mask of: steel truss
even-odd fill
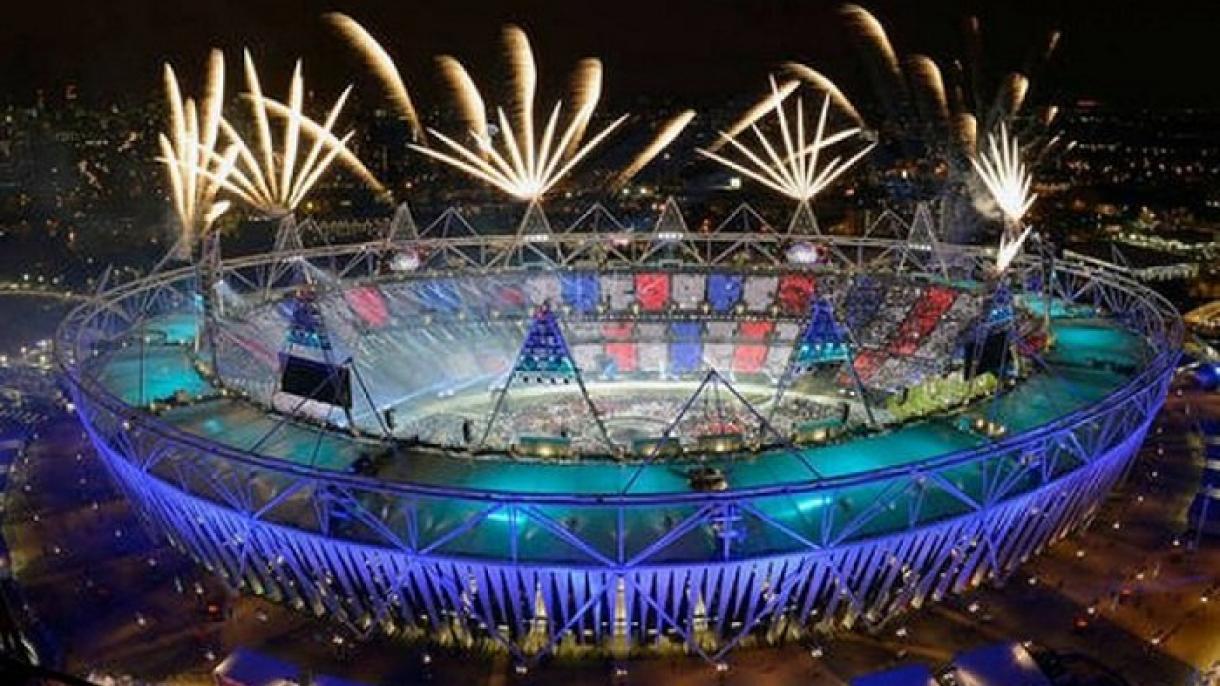
[[[151,524],[182,550],[234,586],[343,623],[358,631],[423,635],[454,644],[497,644],[524,663],[562,652],[621,651],[667,645],[718,662],[742,642],[785,640],[831,625],[880,624],[909,608],[1012,573],[1024,560],[1085,522],[1109,489],[1121,478],[1164,398],[1182,341],[1181,322],[1170,304],[1126,277],[1070,261],[1021,258],[1014,266],[1015,291],[1036,280],[1057,302],[1111,315],[1149,342],[1146,363],[1113,395],[1045,425],[977,448],[861,474],[714,492],[563,494],[505,492],[388,481],[313,468],[214,443],[171,426],[114,396],[91,375],[95,359],[143,332],[150,318],[191,307],[198,272],[190,267],[115,287],[73,312],[58,331],[56,354],[85,426],[117,483]],[[283,260],[302,261],[346,285],[462,270],[477,272],[522,268],[504,256],[523,253],[522,237],[476,235],[454,210],[414,235],[357,245],[305,248],[223,262],[221,279],[249,294],[274,291]],[[694,267],[748,261],[781,267],[785,247],[795,241],[834,243],[826,269],[847,272],[905,272],[929,261],[926,245],[914,257],[906,241],[877,237],[831,238],[722,230],[710,234],[666,236]],[[610,232],[556,231],[547,239],[563,249],[530,252],[535,259],[554,259],[550,268],[647,266],[657,255],[655,235],[618,231],[616,222],[602,221]],[[993,259],[989,250],[937,244],[934,273],[981,274]],[[409,275],[384,273],[386,250],[414,250],[423,258],[419,270]],[[738,532],[735,545],[724,545],[726,526]],[[641,518],[660,528],[641,532]]]

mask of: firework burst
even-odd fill
[[[437,57],[437,68],[455,101],[463,130],[460,134],[449,134],[422,126],[399,71],[385,49],[361,26],[347,15],[331,13],[324,16],[364,57],[416,134],[411,149],[455,169],[518,200],[537,202],[628,119],[625,114],[586,137],[601,98],[604,70],[601,61],[592,57],[580,61],[574,69],[568,103],[556,102],[540,130],[535,123],[535,105],[539,74],[528,35],[516,25],[504,27],[503,40],[510,72],[511,102],[505,107],[491,108],[465,66],[450,54]],[[681,133],[690,119],[685,112],[667,123],[629,165],[630,173],[612,176],[619,183],[637,173]],[[439,141],[439,147],[425,144],[425,130]],[[267,103],[273,110],[285,115],[285,107]]]
[[[708,151],[715,153],[725,145],[728,140],[734,139],[741,133],[757,123],[761,119],[774,110],[777,104],[788,96],[799,87],[800,82],[796,80],[787,80],[777,87],[773,83],[770,91],[756,103],[739,116],[727,130],[721,133],[719,138],[709,146]]]
[[[579,62],[572,78],[572,94],[571,99],[575,116],[577,129],[565,154],[575,154],[584,135],[591,118],[600,100],[602,91],[603,69],[601,61],[595,58],[586,58]]]
[[[1026,227],[1018,233],[1005,232],[1001,234],[1000,244],[996,252],[995,270],[997,274],[1004,274],[1012,262],[1020,253],[1026,240],[1031,233],[1032,227]]]
[[[772,142],[754,122],[748,126],[759,146],[758,152],[727,132],[720,132],[720,139],[741,156],[740,162],[710,149],[698,149],[700,154],[763,185],[769,189],[803,203],[808,203],[849,169],[873,148],[875,144],[869,144],[849,157],[837,156],[826,162],[823,150],[860,134],[858,126],[833,133],[826,131],[831,98],[829,94],[823,96],[821,110],[811,139],[807,134],[803,102],[799,96],[796,101],[794,121],[790,121],[784,107],[786,96],[772,78],[772,112],[778,128],[778,143]]]
[[[1035,83],[1053,56],[1061,35],[1054,31],[1028,55],[1020,67],[995,78],[985,67],[985,54],[980,21],[972,16],[965,23],[965,50],[961,58],[941,62],[922,54],[903,55],[891,41],[882,23],[864,7],[848,4],[841,13],[875,95],[869,123],[865,123],[849,100],[829,77],[803,64],[785,64],[785,73],[831,96],[836,107],[860,125],[876,130],[889,156],[898,160],[905,173],[906,196],[939,201],[945,240],[970,243],[981,237],[979,185],[971,182],[973,163],[987,143],[978,134],[1003,127],[1021,137],[1027,164],[1038,165],[1053,155],[1072,149],[1070,144],[1062,145],[1052,129],[1057,110],[1052,106],[1035,109],[1031,101]]]
[[[842,16],[856,42],[874,90],[880,116],[874,126],[913,154],[923,156],[928,148],[955,163],[976,154],[977,129],[991,130],[1003,123],[1020,132],[1029,147],[1049,146],[1053,106],[1035,114],[1030,107],[1031,76],[1040,73],[1059,43],[1059,32],[1052,32],[1044,46],[1024,64],[1021,70],[1009,72],[996,82],[987,78],[983,66],[983,44],[979,21],[972,17],[966,23],[967,50],[964,59],[949,61],[950,69],[944,69],[930,56],[915,54],[901,58],[881,22],[864,7],[850,4],[843,7]],[[786,63],[784,72],[832,96],[835,106],[863,126],[865,122],[833,80],[805,64]]]
[[[411,129],[414,140],[422,142],[424,138],[424,131],[421,121],[401,74],[388,53],[369,32],[349,16],[339,13],[326,13],[323,18],[334,28],[355,48],[369,67],[382,83],[391,101]]]
[[[441,76],[450,86],[464,125],[478,138],[486,138],[488,133],[486,107],[483,98],[466,69],[457,59],[447,55],[440,55],[436,60]]]
[[[459,103],[466,102],[464,118],[469,128],[469,144],[434,129],[428,131],[445,149],[437,150],[413,143],[412,149],[492,186],[518,200],[538,201],[626,120],[626,115],[617,118],[586,139],[584,135],[600,96],[601,66],[596,60],[582,62],[577,73],[578,88],[573,99],[572,114],[560,131],[562,103],[555,103],[540,133],[535,125],[534,117],[537,71],[533,53],[526,35],[519,27],[509,26],[503,32],[511,70],[514,98],[511,117],[502,107],[495,108],[498,134],[493,136],[486,125],[480,126],[472,120],[484,109],[482,97],[468,76],[450,80],[461,85]],[[466,74],[466,70],[452,58],[446,58],[446,72],[454,76]]]
[[[697,114],[694,110],[685,110],[669,119],[660,126],[651,142],[644,147],[636,156],[614,179],[611,184],[612,188],[618,189],[625,185],[678,137],[693,120]]]
[[[806,65],[794,62],[788,62],[783,65],[783,69],[792,76],[808,84],[818,91],[828,94],[834,104],[849,116],[854,123],[863,126],[864,120],[854,105],[833,81],[818,71]]]
[[[293,213],[335,160],[340,160],[374,189],[380,191],[385,190],[346,146],[355,133],[351,130],[339,138],[332,130],[352,89],[345,89],[330,109],[324,121],[319,124],[303,114],[304,83],[300,61],[294,67],[286,104],[264,97],[259,75],[248,50],[243,57],[248,90],[243,99],[249,104],[255,131],[253,149],[232,123],[220,116],[218,123],[228,142],[227,153],[220,159],[222,174],[196,165],[195,170],[211,179],[215,184],[253,209],[267,216],[278,217]],[[284,120],[277,142],[271,123],[272,117]]]
[[[1020,143],[1015,136],[1009,136],[1006,125],[1001,124],[999,136],[989,135],[987,152],[971,158],[973,167],[1002,214],[1008,226],[1018,226],[1036,199],[1037,195],[1031,192],[1032,176],[1022,159]]]
[[[223,153],[217,152],[224,94],[224,58],[220,50],[213,50],[209,56],[205,89],[201,103],[182,95],[177,77],[171,65],[164,66],[164,80],[169,111],[169,132],[158,137],[161,156],[159,160],[167,170],[171,200],[179,226],[179,246],[182,256],[189,256],[197,239],[209,231],[217,218],[227,210],[229,203],[216,198],[232,167],[236,151],[231,148]]]
[[[1038,196],[1031,191],[1032,176],[1022,159],[1021,146],[1015,135],[1010,137],[1006,127],[1001,123],[999,136],[989,135],[986,153],[971,158],[975,171],[1003,216],[1005,223],[996,257],[996,269],[998,273],[1003,273],[1020,252],[1031,231],[1030,227],[1022,227],[1022,221]]]

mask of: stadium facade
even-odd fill
[[[116,481],[157,531],[233,586],[369,632],[403,633],[457,644],[496,643],[526,662],[547,654],[671,646],[717,661],[741,643],[801,636],[820,624],[878,624],[924,603],[1010,574],[1026,559],[1083,524],[1130,465],[1166,393],[1181,348],[1182,321],[1160,296],[1119,274],[1065,259],[1023,255],[1000,283],[987,275],[993,252],[931,241],[926,211],[887,238],[804,236],[724,227],[709,233],[689,232],[671,205],[653,231],[626,231],[609,217],[594,231],[584,216],[571,230],[492,235],[450,230],[462,217],[450,211],[425,230],[369,244],[283,250],[222,263],[214,320],[199,315],[197,271],[183,268],[114,288],[71,314],[57,336],[58,359],[85,427]],[[595,407],[599,394],[663,386],[690,399],[674,406],[683,415],[716,383],[759,423],[726,448],[674,417],[610,441],[619,450],[573,449],[580,439],[563,426],[560,458],[530,453],[521,432],[504,431],[503,443],[426,435],[409,422],[424,403],[494,402],[512,394],[517,377],[575,380],[614,433],[612,412]],[[305,341],[283,306],[305,278],[318,295],[316,309],[335,341],[317,345],[345,360],[353,376],[343,420],[295,414],[276,404],[289,343]],[[996,301],[996,290],[1008,291],[1019,320],[1005,346],[1014,358],[995,390],[901,418],[900,406],[868,403],[951,373],[955,353]],[[845,420],[839,435],[802,438],[740,387],[788,385],[823,362]],[[567,365],[521,367],[518,347],[532,332],[543,304],[566,333]],[[833,305],[852,355],[802,356],[818,297]],[[503,421],[537,423],[526,402]]]

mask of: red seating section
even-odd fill
[[[641,273],[635,275],[634,280],[636,299],[642,310],[648,312],[656,312],[664,310],[670,299],[670,282],[668,274],[660,273]]]
[[[816,286],[814,277],[804,274],[788,274],[781,277],[778,287],[777,300],[781,312],[788,315],[800,316],[808,313],[810,300],[815,292]]]
[[[618,321],[616,322],[603,322],[601,327],[603,335],[607,340],[616,341],[630,340],[634,333],[634,322],[626,321]]]
[[[883,354],[877,351],[869,350],[858,353],[854,358],[854,367],[862,383],[867,383],[881,366],[885,359]],[[840,383],[851,383],[851,379],[840,376]]]
[[[768,335],[773,331],[775,323],[773,321],[766,320],[762,321],[749,321],[741,322],[739,326],[739,334],[741,338],[752,340],[765,340]]]
[[[635,343],[621,342],[614,342],[605,344],[605,351],[608,356],[613,359],[619,372],[626,373],[635,371],[637,367],[637,347]]]
[[[388,309],[384,299],[377,287],[373,286],[364,286],[351,289],[345,292],[344,297],[351,308],[367,326],[378,328],[386,324],[389,319]]]
[[[742,344],[735,348],[733,359],[733,371],[740,373],[757,373],[761,371],[769,349],[764,345]]]
[[[888,346],[889,352],[896,355],[909,356],[917,351],[923,339],[935,329],[956,298],[956,292],[946,288],[933,286],[926,289],[923,294],[910,311]]]

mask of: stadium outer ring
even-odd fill
[[[555,652],[624,652],[639,646],[672,646],[717,662],[743,641],[799,637],[817,625],[882,622],[906,609],[991,579],[1004,579],[1031,555],[1085,522],[1134,457],[1168,389],[1180,350],[1183,330],[1176,310],[1159,295],[1123,276],[1066,260],[1056,260],[1049,281],[1055,298],[1115,313],[1151,346],[1152,359],[1118,390],[1088,407],[990,445],[882,470],[791,485],[703,493],[575,495],[510,493],[381,481],[286,463],[189,435],[118,399],[87,373],[97,342],[129,334],[148,314],[177,307],[195,291],[195,270],[184,268],[113,288],[68,315],[56,337],[56,359],[90,438],[118,484],[155,530],[233,586],[345,623],[356,631],[401,633],[465,645],[499,645],[524,663]],[[936,492],[960,501],[958,513],[925,522],[913,511],[908,527],[864,537],[858,535],[887,503],[878,503],[813,536],[781,523],[757,506],[766,499],[822,492],[832,499],[853,486],[899,477],[910,482],[889,497],[909,505]],[[513,538],[528,525],[585,558],[558,564],[520,559],[514,550],[503,559],[447,554],[437,550],[478,530],[495,513],[506,514]],[[378,259],[387,242],[290,251],[225,261],[225,275],[267,274],[271,265],[302,258],[355,282],[354,273],[375,279]],[[837,268],[918,271],[928,255],[899,240],[810,237],[827,244]],[[668,559],[664,551],[682,537],[745,519],[750,530],[787,543],[775,552],[738,556],[728,547],[704,559]],[[542,253],[510,236],[418,239],[405,244],[443,265],[445,256],[478,244],[486,257],[474,269],[514,264],[526,250],[558,264],[580,253]],[[542,511],[551,507],[614,509],[619,516],[610,547],[585,540]],[[688,512],[646,548],[626,551],[625,517],[631,509],[664,507]],[[469,502],[471,517],[430,543],[412,536],[412,525],[433,501]],[[716,261],[759,242],[778,248],[794,237],[725,233],[697,239],[716,244]],[[947,473],[970,464],[995,475],[976,499],[954,488]],[[975,271],[992,259],[989,250],[941,246],[938,258]],[[311,527],[277,523],[275,509],[304,499],[318,515]],[[656,257],[645,235],[632,253],[619,255],[639,266]],[[396,529],[373,505],[390,502],[404,514]],[[1015,272],[1046,270],[1047,262],[1024,257]],[[343,523],[361,522],[365,534],[344,538]],[[279,486],[266,494],[242,485],[269,481]]]

